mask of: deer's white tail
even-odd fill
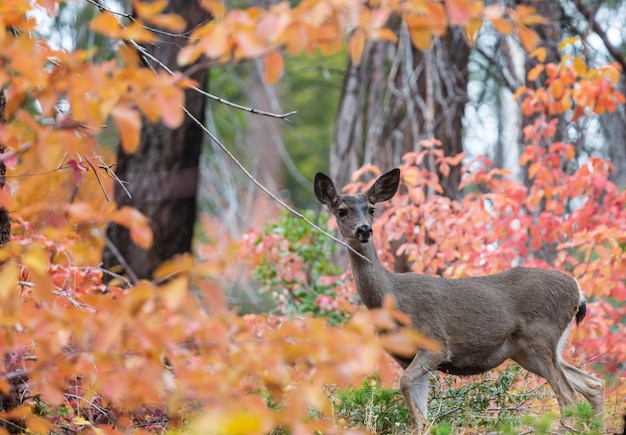
[[[580,298],[578,307],[578,311],[576,313],[575,317],[576,325],[579,325],[583,320],[586,314],[586,299],[581,287],[577,280],[576,279],[576,283],[577,285],[579,290]]]

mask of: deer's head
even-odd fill
[[[375,209],[375,204],[391,199],[397,191],[400,178],[400,170],[396,168],[379,177],[373,185],[365,192],[354,195],[338,194],[333,182],[329,177],[321,173],[316,174],[314,186],[316,196],[321,203],[325,205],[336,218],[340,231],[348,243],[356,241],[367,244],[372,234],[372,220]]]

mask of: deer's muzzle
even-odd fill
[[[367,243],[369,240],[372,234],[372,230],[371,226],[367,225],[363,225],[356,229],[356,235],[358,239],[361,243]]]

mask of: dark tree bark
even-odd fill
[[[203,135],[201,128],[188,116],[179,128],[172,130],[159,123],[153,125],[144,119],[141,132],[141,142],[137,153],[127,154],[119,147],[116,173],[132,196],[128,196],[120,184],[115,186],[115,199],[119,207],[130,205],[149,217],[154,235],[154,241],[151,249],[143,250],[131,241],[129,231],[118,225],[111,224],[107,231],[108,243],[103,253],[104,268],[127,274],[132,278],[149,278],[159,264],[177,254],[190,251],[196,216],[196,198],[198,179],[198,167]],[[145,45],[146,51],[171,69],[178,69],[176,59],[179,49],[185,45],[187,33],[179,36],[158,32],[159,42]],[[181,15],[187,22],[187,32],[211,18],[209,13],[201,7],[197,0],[170,0],[168,10]],[[185,107],[197,119],[204,122],[205,98],[197,92],[186,91]],[[202,86],[206,80],[206,72],[200,71],[190,76]],[[161,67],[145,56],[144,61],[157,70]]]
[[[10,240],[11,225],[9,213],[5,208],[0,206],[0,246],[2,246]],[[0,89],[0,123],[5,124],[5,117],[6,97],[3,90]],[[4,161],[0,161],[0,189],[4,188],[6,181],[6,168]],[[0,154],[4,153],[4,146],[0,142]]]
[[[431,50],[422,52],[412,47],[407,30],[399,30],[399,43],[377,42],[368,44],[361,62],[357,64],[350,62],[343,86],[343,92],[336,121],[330,160],[330,175],[340,185],[347,183],[352,172],[365,163],[373,163],[385,171],[399,164],[401,156],[407,152],[420,149],[420,140],[436,138],[441,141],[446,154],[452,156],[462,151],[462,121],[467,100],[468,65],[470,50],[460,29],[450,29],[444,37],[436,39]],[[454,198],[459,195],[458,189],[460,170],[459,166],[453,167],[449,175],[441,178],[446,196]]]

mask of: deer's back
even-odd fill
[[[537,334],[555,334],[547,339],[557,341],[575,314],[578,307],[580,295],[577,283],[573,278],[559,272],[518,267],[502,273],[481,277],[458,279],[448,279],[410,274],[398,274],[393,292],[398,300],[399,308],[411,316],[415,327],[439,341],[454,354],[474,355],[476,361],[480,361],[482,355],[493,355],[496,350],[501,349],[504,355],[514,343]],[[546,323],[551,324],[560,324],[561,328],[548,332],[543,330]]]

